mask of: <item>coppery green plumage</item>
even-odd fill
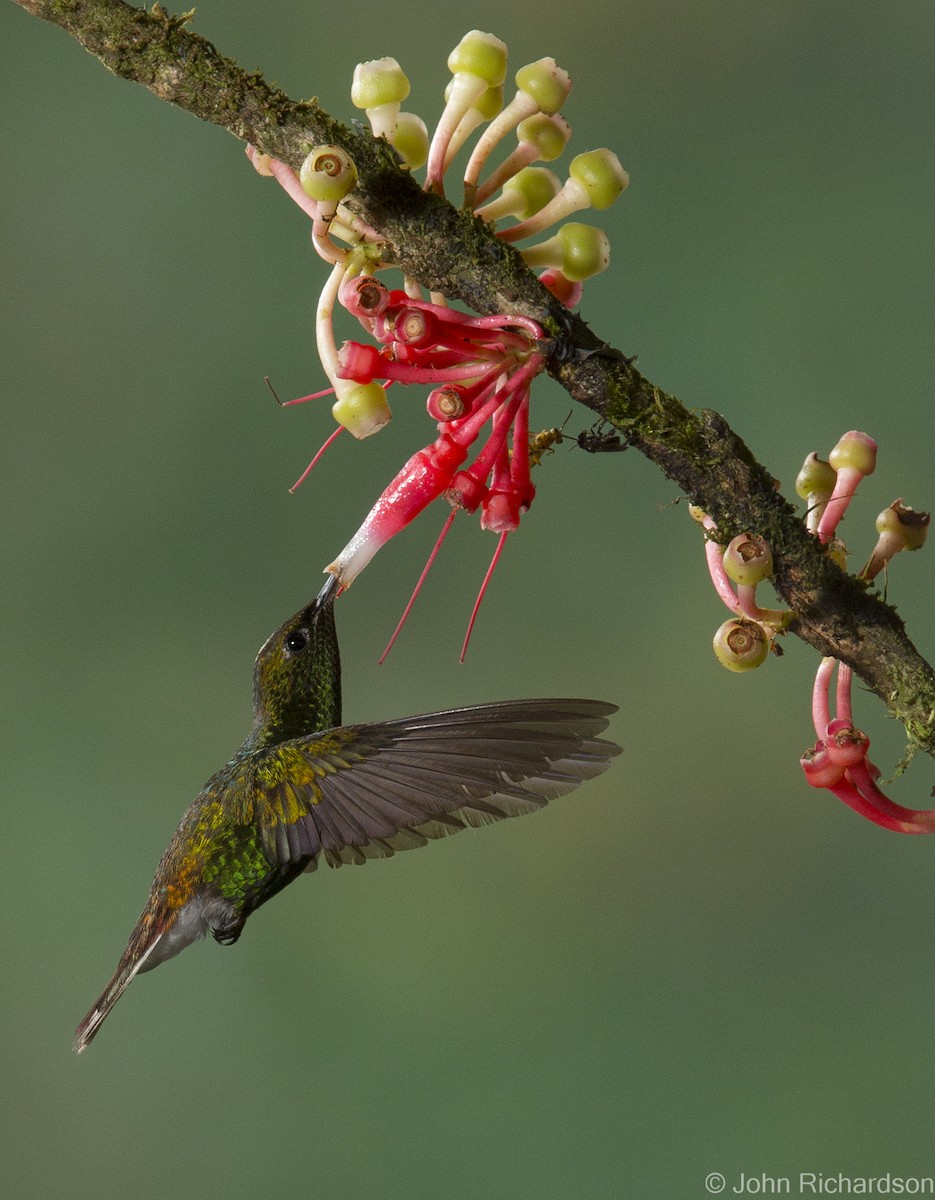
[[[209,781],[186,811],[159,864],[148,901],[111,981],[77,1029],[75,1051],[82,1052],[132,978],[168,959],[209,931],[223,945],[236,941],[249,914],[302,872],[316,869],[321,855],[332,867],[386,856],[461,829],[533,811],[605,769],[620,747],[598,738],[615,706],[597,701],[539,700],[483,705],[382,723],[341,727],[340,664],[332,610],[337,584],[331,578],[315,600],[287,621],[260,648],[254,672],[254,725],[238,752]]]

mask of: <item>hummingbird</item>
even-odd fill
[[[315,870],[322,858],[332,867],[386,857],[458,831],[534,811],[604,771],[621,747],[599,737],[617,706],[600,701],[536,699],[485,704],[376,723],[341,726],[340,660],[333,608],[339,582],[331,575],[317,597],[283,624],[261,647],[254,666],[253,726],[239,749],[209,780],[186,811],[159,864],[147,902],[111,980],[76,1030],[75,1052],[82,1053],[134,976],[166,961],[209,932],[222,946],[237,942],[249,915],[302,873]]]

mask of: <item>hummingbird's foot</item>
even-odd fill
[[[245,924],[245,919],[242,919],[231,925],[224,927],[212,928],[211,931],[212,936],[217,943],[224,946],[233,945],[240,937]]]

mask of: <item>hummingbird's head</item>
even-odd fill
[[[340,586],[334,576],[330,576],[317,597],[288,620],[268,638],[257,655],[254,673],[254,735],[257,745],[267,745],[338,725],[340,721],[340,661],[332,606]]]

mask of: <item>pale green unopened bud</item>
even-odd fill
[[[839,441],[832,451],[829,457],[830,464],[835,471],[852,470],[865,477],[873,473],[876,463],[877,443],[869,435],[856,431],[848,431]]]
[[[714,653],[722,665],[734,672],[744,672],[762,665],[769,653],[769,638],[761,625],[755,622],[738,619],[732,619],[721,625],[715,635],[713,642]]]
[[[767,542],[761,537],[744,534],[736,537],[730,542],[723,555],[723,564],[728,577],[735,583],[742,586],[755,586],[770,576],[773,570],[772,552]]]
[[[561,108],[571,89],[571,80],[566,71],[559,67],[551,57],[545,57],[533,63],[525,65],[516,73],[515,80],[517,88],[531,97],[540,112],[547,114],[553,114]]]
[[[819,498],[829,499],[833,491],[836,479],[836,472],[829,462],[821,459],[813,451],[806,458],[796,479],[795,486],[797,494],[804,500],[812,502]]]
[[[358,439],[366,438],[385,426],[391,419],[391,412],[384,387],[376,382],[365,384],[356,384],[342,391],[332,408],[334,418]]]
[[[410,83],[395,57],[385,57],[380,59],[358,64],[354,71],[351,93],[352,101],[356,107],[365,110],[390,104],[399,104],[408,97],[410,90]]]
[[[608,208],[628,185],[629,177],[616,155],[608,149],[603,148],[578,155],[572,161],[569,168],[569,177],[578,184],[586,195],[590,206],[598,211]]]
[[[299,177],[302,188],[310,198],[330,207],[335,206],[348,195],[357,183],[357,173],[353,160],[346,152],[335,146],[320,146],[311,151],[300,168]]]
[[[427,128],[424,121],[417,114],[406,112],[399,112],[395,129],[390,140],[402,158],[404,167],[414,171],[424,165],[428,158],[429,142]]]
[[[490,86],[502,85],[506,76],[507,60],[507,46],[498,38],[491,34],[473,30],[466,34],[448,57],[448,67],[452,74],[467,74],[480,77]]]

